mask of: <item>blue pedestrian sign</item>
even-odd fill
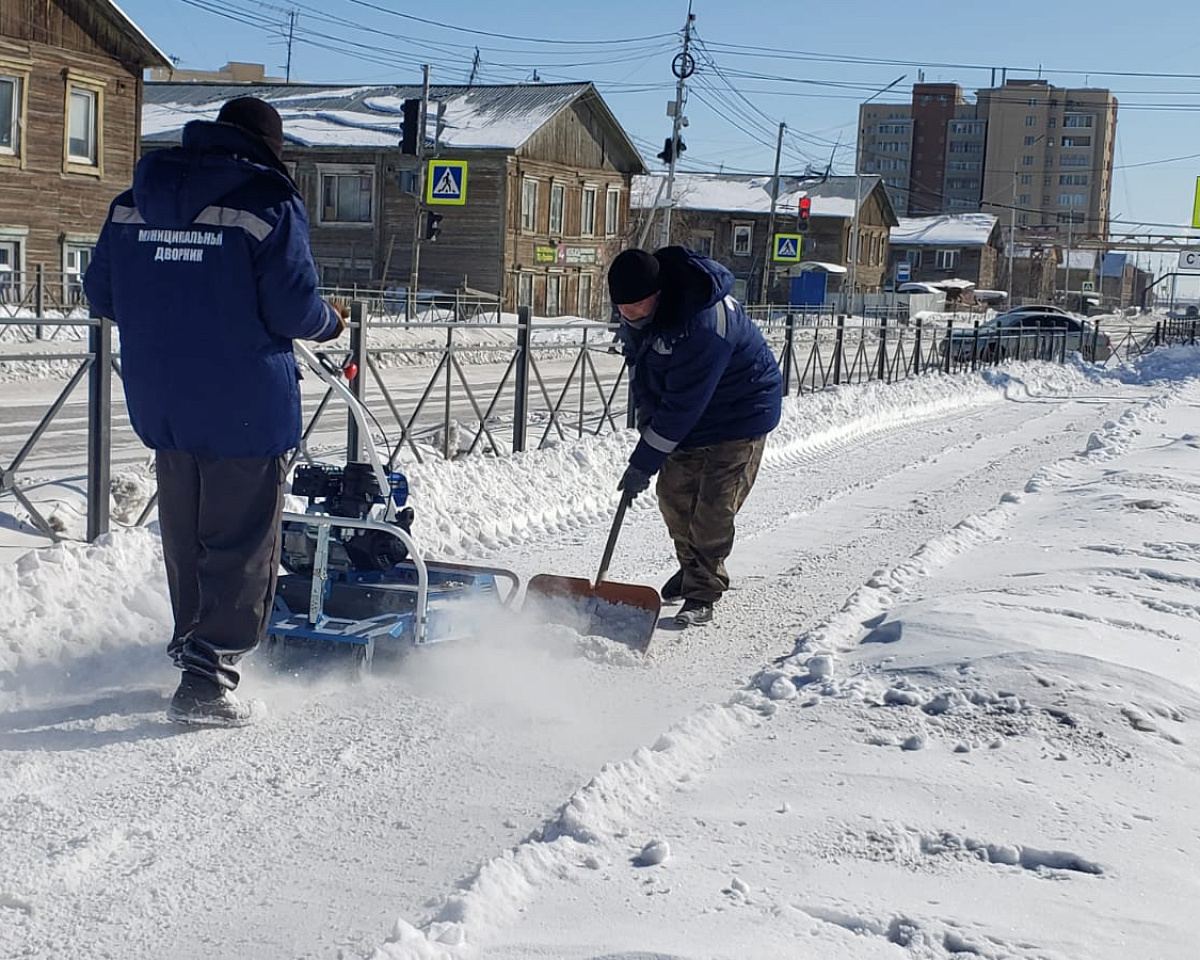
[[[897,283],[904,283],[910,281],[911,275],[911,262],[907,260],[901,260],[896,263],[895,268],[895,278]]]
[[[775,234],[773,240],[773,260],[783,262],[799,262],[801,258],[801,253],[803,237],[799,234]]]
[[[440,160],[431,160],[428,165],[426,199],[427,204],[464,205],[466,201],[467,175],[467,161]]]

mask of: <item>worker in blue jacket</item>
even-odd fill
[[[632,395],[640,437],[618,487],[632,498],[645,490],[656,473],[659,506],[675,548],[680,570],[661,588],[664,601],[685,601],[674,619],[682,627],[710,622],[714,605],[730,585],[724,562],[733,549],[736,516],[756,480],[767,436],[780,420],[782,394],[780,370],[768,343],[731,294],[734,277],[723,265],[677,245],[651,252],[630,248],[615,257],[608,274],[610,295],[621,321],[618,334],[631,372]]]
[[[123,381],[130,420],[140,439],[155,451],[160,529],[175,625],[168,651],[183,672],[167,714],[178,722],[241,725],[255,718],[254,705],[237,700],[238,661],[262,640],[271,613],[279,556],[287,452],[300,443],[301,408],[293,339],[329,340],[345,329],[345,309],[322,300],[309,244],[307,215],[301,198],[282,161],[283,127],[279,113],[263,100],[247,97],[226,102],[215,121],[192,121],[184,128],[181,147],[151,152],[136,165],[133,186],[113,201],[83,283],[93,315],[113,318],[119,330]]]

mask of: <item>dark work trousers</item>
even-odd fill
[[[711,603],[716,602],[730,585],[724,562],[732,551],[735,535],[735,518],[755,482],[765,446],[766,437],[729,441],[693,449],[677,449],[666,460],[659,473],[656,488],[660,509],[673,542],[683,575],[682,594],[684,598]]]
[[[175,626],[168,652],[185,673],[199,675],[227,689],[234,689],[240,679],[235,664],[263,638],[271,612],[281,549],[281,517],[286,466],[284,457],[208,459],[177,451],[156,451],[159,521]]]

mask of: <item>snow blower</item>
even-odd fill
[[[310,672],[348,662],[358,670],[368,670],[381,658],[398,658],[412,649],[468,635],[471,626],[462,615],[466,600],[510,607],[520,588],[518,575],[502,568],[426,560],[410,533],[414,512],[407,504],[408,484],[404,474],[382,463],[372,441],[365,442],[367,461],[336,465],[312,463],[298,465],[293,475],[292,494],[309,500],[306,513],[283,513],[281,566],[264,651],[269,664],[285,672]],[[326,354],[314,354],[305,344],[295,343],[295,353],[347,404],[363,438],[371,436],[365,408],[341,379],[343,373]]]

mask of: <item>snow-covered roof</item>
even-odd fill
[[[760,214],[769,214],[771,206],[772,176],[766,175],[688,173],[677,172],[673,184],[674,209],[686,210]],[[878,176],[839,176],[820,181],[781,175],[776,208],[779,213],[795,213],[801,193],[812,198],[811,217],[849,218],[854,215],[856,191],[860,207],[881,180]],[[648,209],[654,207],[667,174],[658,172],[633,178],[631,204],[634,209]]]
[[[1097,255],[1097,250],[1072,250],[1060,261],[1059,268],[1064,270],[1068,265],[1071,270],[1095,270]]]
[[[894,246],[981,246],[986,245],[998,221],[995,215],[981,213],[967,213],[914,218],[900,218],[898,226],[890,231],[890,244]]]
[[[402,132],[402,101],[422,96],[422,88],[414,85],[337,86],[302,84],[240,84],[156,83],[146,83],[143,113],[143,138],[151,142],[179,143],[184,125],[193,119],[214,120],[224,102],[238,96],[256,96],[271,103],[281,113],[286,141],[308,147],[338,146],[368,148],[397,147]],[[444,106],[441,145],[449,149],[518,149],[557,113],[583,97],[610,121],[626,146],[633,169],[642,169],[640,156],[591,83],[452,86],[432,86],[430,102]],[[431,106],[426,133],[431,142],[435,133],[437,110]]]
[[[170,67],[173,63],[148,37],[114,0],[97,0],[96,5],[101,8],[116,25],[120,33],[137,51],[140,58],[139,66],[148,67]]]

